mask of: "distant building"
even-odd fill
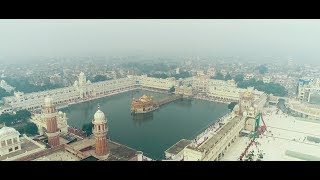
[[[264,76],[266,77],[262,77],[264,78],[262,79],[264,83],[270,83],[271,81],[271,77],[269,76]]]
[[[303,102],[307,102],[313,104],[320,104],[320,79],[316,78],[318,79],[300,79],[298,82],[298,93],[297,91],[299,101]]]
[[[180,68],[176,68],[176,74],[180,74]]]
[[[17,151],[21,150],[21,143],[19,137],[20,133],[13,128],[4,126],[0,130],[0,157],[14,152]]]
[[[0,83],[0,87],[4,89],[5,91],[10,92],[14,91],[15,89],[15,87],[8,85],[5,80],[1,80]]]
[[[249,80],[255,77],[256,76],[252,73],[248,73],[250,74],[246,74],[244,78],[244,80]]]
[[[46,130],[47,130],[46,134],[48,138],[48,143],[51,147],[55,147],[59,145],[60,145],[59,136],[60,131],[59,131],[57,123],[57,116],[55,107],[53,104],[53,99],[50,97],[46,97],[45,100],[43,111],[44,115],[45,115],[46,125],[47,125]]]
[[[215,69],[214,68],[210,68],[207,70],[207,74],[210,78],[215,76]]]

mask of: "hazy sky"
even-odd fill
[[[243,56],[275,56],[292,57],[296,60],[309,61],[315,61],[320,60],[320,20],[202,20],[102,20],[0,20],[0,56],[49,56],[114,55],[142,53],[160,55],[221,55],[232,56],[236,55]]]

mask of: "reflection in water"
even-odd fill
[[[135,125],[139,125],[139,126],[145,122],[153,120],[153,112],[148,112],[150,113],[133,114],[131,116],[133,121]]]
[[[109,138],[117,142],[142,151],[147,154],[152,158],[157,159],[164,159],[164,151],[183,138],[188,139],[193,139],[203,128],[216,121],[228,112],[228,109],[226,104],[217,103],[193,99],[185,99],[172,102],[162,106],[158,109],[149,113],[132,115],[130,110],[132,99],[132,97],[140,97],[144,94],[153,96],[157,100],[168,97],[169,95],[150,92],[142,90],[131,91],[116,95],[78,104],[62,109],[62,111],[67,113],[68,121],[68,125],[82,129],[84,124],[92,124],[92,120],[99,104],[101,109],[105,114],[109,128],[108,135]]]
[[[180,107],[184,107],[191,108],[192,106],[192,99],[179,99],[175,101],[174,100],[174,104]]]

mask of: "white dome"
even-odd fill
[[[98,109],[94,115],[94,122],[98,123],[101,122],[103,123],[106,122],[105,114],[99,109]]]
[[[45,106],[52,106],[53,104],[53,99],[51,97],[47,96],[46,98],[45,96]]]
[[[83,76],[86,75],[82,72],[80,72],[79,76]]]
[[[5,138],[7,136],[11,135],[15,135],[19,136],[20,134],[18,131],[13,128],[9,127],[6,127],[6,126],[0,129],[0,139]]]

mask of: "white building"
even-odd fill
[[[180,74],[180,68],[176,68],[176,74]]]
[[[212,77],[216,76],[215,75],[215,69],[213,68],[209,68],[207,71],[207,76]]]
[[[318,79],[300,79],[298,83],[298,99],[302,102],[308,102],[314,104],[320,104],[320,79],[316,78]]]
[[[13,128],[9,127],[2,127],[0,130],[0,156],[3,156],[12,153],[16,151],[21,150],[21,145],[19,137],[20,133]]]
[[[110,95],[135,89],[139,87],[145,87],[162,90],[168,90],[172,87],[176,85],[176,80],[173,78],[162,79],[144,76],[129,76],[125,78],[122,78],[92,83],[86,80],[86,76],[81,72],[78,79],[74,82],[73,86],[45,91],[31,93],[25,94],[21,92],[15,92],[14,96],[7,97],[3,97],[5,105],[14,109],[22,109],[33,110],[41,108],[45,97],[50,95],[54,100],[54,105],[58,108],[67,106],[70,104],[76,103],[81,101],[85,101]]]
[[[267,76],[263,77],[263,82],[266,83],[270,83],[271,81],[271,77],[270,76]]]
[[[248,73],[250,74],[246,74],[244,78],[244,80],[249,80],[255,77],[256,76],[252,73]]]
[[[9,85],[4,81],[6,80],[1,80],[0,83],[0,87],[4,89],[8,92],[10,92],[14,90],[16,88],[14,87]]]
[[[35,123],[37,125],[38,129],[38,133],[41,135],[45,134],[44,130],[45,130],[47,126],[46,123],[45,114],[41,113],[39,114],[34,114],[31,118],[31,122]],[[57,118],[57,122],[58,128],[62,133],[68,133],[68,127],[69,127],[67,123],[67,117],[66,115],[67,114],[60,111],[56,114]]]
[[[100,97],[117,92],[125,91],[131,88],[135,87],[136,83],[135,78],[124,78],[105,81],[94,83],[86,80],[85,74],[80,72],[79,79],[75,81],[73,86],[45,91],[31,93],[25,94],[21,92],[15,92],[14,96],[7,97],[3,97],[5,105],[9,106],[15,109],[22,109],[33,110],[41,108],[45,97],[49,95],[54,99],[54,103],[57,107],[66,106],[71,103],[75,103],[79,101],[92,99],[93,98]]]
[[[148,77],[145,75],[141,76],[137,76],[136,78],[136,81],[138,81],[140,86],[144,87],[153,88],[163,90],[168,90],[172,87],[176,85],[176,81],[175,78],[169,78],[163,79],[151,77]]]

